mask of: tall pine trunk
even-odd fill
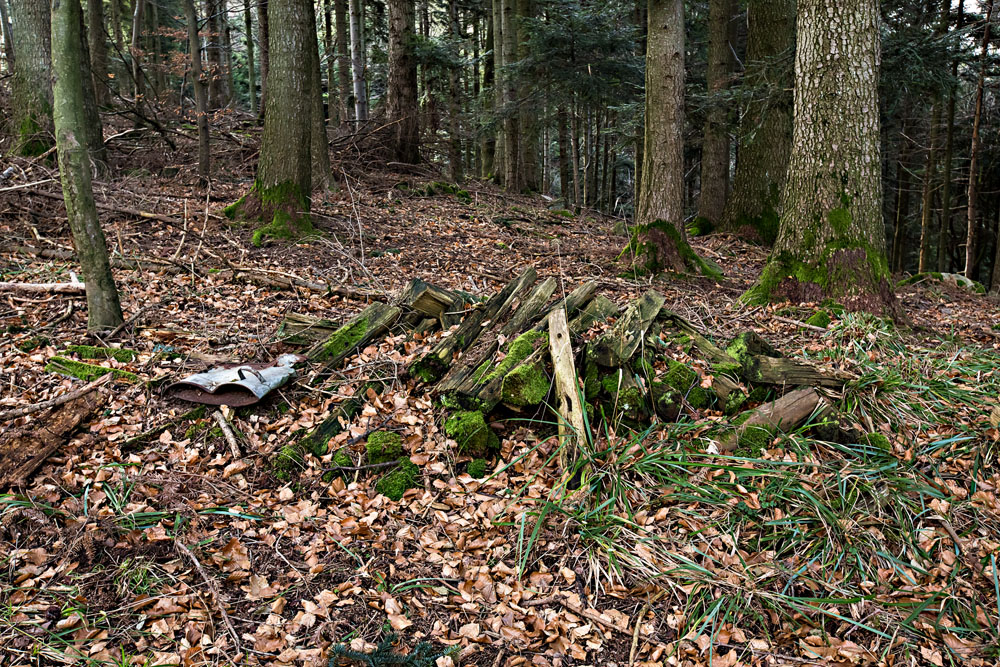
[[[517,108],[517,90],[515,78],[508,73],[503,78],[503,103],[504,169],[503,186],[510,191],[520,191],[522,182],[521,159],[519,153],[520,142],[519,119]],[[502,46],[504,65],[517,61],[517,0],[501,0]]]
[[[463,179],[462,144],[460,132],[461,97],[460,88],[460,66],[455,65],[449,68],[449,173],[451,180],[455,183],[460,183]],[[460,37],[460,27],[457,0],[448,0],[449,22],[449,37],[457,44]]]
[[[251,0],[244,0],[244,29],[245,45],[247,53],[248,77],[248,94],[251,112],[255,117],[258,112],[256,67],[254,50],[253,27],[251,4]]]
[[[327,91],[327,111],[329,124],[336,127],[342,122],[339,103],[335,92],[338,88],[335,74],[336,66],[336,57],[331,0],[324,0],[322,4],[324,20],[324,49],[326,57]]]
[[[521,186],[526,191],[537,192],[541,189],[540,166],[540,120],[537,107],[533,104],[522,103],[518,106],[520,142],[519,151]],[[535,0],[517,0],[518,21],[517,25],[518,51],[516,60],[527,60],[531,55],[527,29],[523,28],[525,19],[532,18],[535,14]]]
[[[710,0],[709,7],[707,72],[708,106],[703,133],[701,157],[701,186],[697,215],[711,227],[718,223],[722,217],[729,187],[730,143],[728,127],[728,101],[726,97],[729,85],[732,56],[729,25],[735,13],[734,0]]]
[[[387,100],[386,104],[393,159],[401,163],[414,164],[420,162],[419,145],[419,127],[416,60],[412,51],[415,34],[415,0],[388,0],[389,28],[389,64]]]
[[[95,101],[98,106],[107,106],[109,102],[108,75],[108,55],[105,31],[104,5],[103,0],[87,0],[89,31],[88,30],[91,69],[94,81]]]
[[[849,309],[898,314],[886,258],[883,220],[878,93],[879,36],[878,0],[798,0],[793,137],[779,231],[775,246],[757,285],[746,296],[751,300],[785,299],[812,302],[833,298]]]
[[[987,10],[981,46],[980,66],[977,82],[970,153],[969,176],[967,194],[967,227],[966,258],[964,276],[974,281],[977,268],[976,253],[978,210],[978,194],[979,162],[981,146],[980,126],[983,112],[984,92],[990,36],[994,4],[993,0],[987,0]]]
[[[51,147],[52,117],[52,91],[50,79],[51,63],[50,9],[48,0],[10,0],[10,10],[16,57],[11,90],[11,100],[14,142],[14,152],[26,156],[40,155]]]
[[[270,66],[268,92],[265,101],[264,126],[255,182],[247,196],[226,209],[227,217],[261,221],[265,224],[254,232],[252,242],[259,246],[267,236],[288,237],[312,230],[309,212],[312,184],[311,174],[312,162],[311,150],[313,55],[316,45],[313,23],[312,0],[270,0],[268,9]]]
[[[313,190],[327,191],[332,183],[327,128],[323,105],[322,77],[319,53],[319,44],[316,37],[318,25],[314,7],[310,1],[310,9],[312,26],[308,46],[311,53],[311,81],[310,89],[312,117],[311,140],[311,157],[312,163],[311,182]]]
[[[105,238],[98,219],[90,175],[91,161],[86,144],[79,139],[86,131],[86,121],[83,77],[88,70],[84,67],[83,37],[80,29],[83,22],[79,0],[53,0],[51,22],[53,97],[53,115],[61,180],[66,210],[86,285],[89,332],[113,329],[123,323],[123,316],[106,249]]]
[[[137,111],[141,114],[145,92],[144,72],[142,66],[141,53],[142,27],[146,0],[134,0],[130,49],[130,54],[132,65],[132,72],[134,103]]]
[[[259,117],[263,118],[266,112],[266,102],[270,69],[270,43],[269,0],[257,0],[258,24],[258,41],[260,48],[260,63],[261,95],[259,111]]]
[[[333,0],[335,18],[338,88],[340,108],[340,115],[342,123],[346,123],[353,118],[354,109],[351,103],[351,59],[348,46],[349,42],[349,31],[347,19],[347,0]]]
[[[356,120],[360,122],[368,120],[368,107],[365,77],[365,57],[363,43],[363,31],[364,27],[362,21],[360,0],[349,0],[350,33],[353,83],[353,91]]]
[[[197,11],[193,0],[185,0],[184,5],[186,19],[188,24],[187,28],[189,49],[191,60],[191,78],[194,91],[195,103],[196,123],[198,128],[199,146],[198,172],[200,184],[204,186],[208,184],[210,177],[210,151],[207,100],[207,93],[201,59],[201,47],[198,29]]]
[[[2,29],[2,34],[4,46],[4,54],[8,71],[14,71],[16,57],[14,48],[9,14],[7,6],[7,0],[0,0],[0,29]]]
[[[746,234],[767,245],[772,245],[777,235],[781,193],[786,179],[792,132],[792,68],[783,66],[780,62],[792,57],[795,45],[795,0],[747,0],[747,64],[744,78],[746,86],[756,92],[743,110],[740,128],[740,141],[732,192],[727,201],[719,227]],[[787,72],[783,77],[774,75]]]
[[[502,185],[506,173],[505,166],[505,147],[507,143],[505,136],[505,125],[503,121],[505,73],[503,69],[505,63],[503,48],[503,0],[492,0],[491,22],[493,27],[494,77],[494,111],[496,130],[496,138],[494,154],[494,177],[497,183]]]

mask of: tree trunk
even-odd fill
[[[970,153],[969,176],[967,195],[967,236],[964,275],[971,280],[975,280],[977,268],[976,255],[976,230],[978,211],[978,199],[979,157],[981,146],[980,128],[982,116],[984,96],[984,87],[987,65],[994,1],[987,0],[987,9],[981,47],[980,67],[977,82]]]
[[[494,153],[494,178],[498,184],[503,185],[503,180],[506,173],[504,164],[505,160],[504,152],[507,141],[505,137],[505,126],[502,119],[504,104],[504,85],[505,74],[503,70],[504,63],[503,46],[503,0],[492,0],[491,24],[493,28],[494,80],[494,116],[496,120],[496,137]]]
[[[268,87],[268,80],[270,69],[270,43],[269,0],[257,0],[258,24],[258,43],[260,47],[260,65],[261,93],[259,113],[262,119],[266,112],[266,102]]]
[[[308,212],[311,193],[311,149],[313,54],[316,47],[311,0],[270,0],[268,18],[272,20],[269,32],[270,72],[276,75],[269,80],[262,140],[254,185],[245,197],[225,210],[227,216],[260,221],[268,223],[254,232],[252,242],[259,246],[267,236],[288,237],[313,230]]]
[[[940,99],[936,98],[932,104],[931,125],[923,179],[921,202],[921,228],[918,271],[925,272],[930,270],[931,262],[931,250],[933,211],[933,194],[937,179],[937,154],[938,132],[941,118]]]
[[[8,71],[14,71],[15,67],[15,60],[16,60],[9,15],[6,0],[0,0],[0,18],[4,47],[4,55],[6,59],[7,67]]]
[[[10,10],[16,57],[11,88],[12,115],[15,153],[27,156],[39,155],[51,147],[52,113],[50,11],[49,3],[45,0],[10,0]]]
[[[538,192],[541,188],[539,151],[540,147],[540,118],[536,105],[520,103],[518,108],[520,141],[519,152],[521,183],[522,189],[532,192]],[[536,13],[536,0],[517,0],[517,27],[518,51],[515,60],[525,60],[531,56],[527,30],[522,27],[525,19],[531,19]]]
[[[314,7],[310,1],[312,20],[312,30],[308,44],[311,55],[311,92],[312,126],[311,132],[312,188],[325,192],[331,186],[331,167],[326,122],[323,105],[322,74],[319,53],[319,45],[316,37],[318,25]]]
[[[890,283],[882,215],[882,191],[878,99],[879,32],[877,0],[798,0],[793,139],[779,231],[775,247],[757,285],[746,295],[750,300],[784,299],[812,302],[833,298],[849,309],[899,314]]]
[[[244,0],[244,18],[245,44],[247,52],[248,76],[248,94],[251,112],[255,117],[258,113],[256,67],[254,52],[253,25],[250,0]]]
[[[204,8],[206,19],[205,52],[206,58],[208,86],[208,108],[213,111],[226,105],[225,84],[222,60],[222,32],[219,18],[220,0],[204,0]]]
[[[61,180],[67,214],[85,281],[88,307],[88,330],[95,331],[115,328],[123,322],[123,316],[107,253],[104,236],[98,220],[92,189],[90,174],[91,163],[86,145],[77,138],[85,134],[86,119],[84,110],[82,33],[82,10],[78,0],[58,0],[53,3],[51,30],[54,99],[53,112]]]
[[[911,109],[908,102],[903,105],[903,120],[899,139],[900,145],[897,166],[897,185],[893,240],[890,257],[890,267],[893,272],[901,273],[905,267],[906,239],[906,232],[910,214],[911,171],[913,167],[912,155],[914,151],[913,141],[909,138],[910,132],[909,120]]]
[[[230,103],[234,100],[236,95],[231,28],[229,20],[228,5],[227,0],[220,0],[220,10],[219,21],[221,28],[222,47],[225,59],[226,104]]]
[[[562,196],[565,208],[570,208],[573,204],[571,196],[570,163],[571,162],[570,153],[568,122],[568,115],[565,107],[559,107],[557,111],[557,117],[559,156],[560,192]]]
[[[956,92],[954,87],[949,91],[947,115],[947,127],[942,172],[941,214],[938,233],[937,272],[945,272],[950,270],[949,243],[952,215],[952,199],[951,192],[953,177],[953,165],[956,101]],[[952,69],[953,75],[957,80],[957,59]]]
[[[642,179],[642,174],[644,159],[644,147],[645,135],[644,126],[645,122],[643,109],[636,125],[634,148],[635,152],[633,194],[633,209],[637,215]],[[638,35],[637,56],[644,58],[646,54],[648,43],[648,0],[636,0],[635,11],[635,21]]]
[[[580,164],[579,136],[580,132],[579,127],[579,115],[574,101],[570,136],[573,188],[573,197],[574,205],[578,211],[585,204],[581,199]]]
[[[459,81],[460,73],[460,67],[456,65],[449,68],[449,174],[453,183],[460,183],[463,179],[462,146],[460,130],[461,97]],[[457,0],[448,0],[449,22],[449,36],[455,44],[461,39]]]
[[[780,197],[786,180],[792,133],[792,67],[784,68],[775,64],[778,59],[792,56],[795,46],[795,0],[747,0],[747,65],[744,79],[748,88],[764,90],[748,102],[741,119],[741,137],[732,192],[728,200],[719,226],[724,229],[745,233],[768,246],[774,243],[778,230]],[[774,78],[774,71],[788,71],[788,77]]]
[[[337,87],[335,73],[336,57],[331,0],[324,0],[323,4],[324,28],[324,47],[327,63],[326,69],[327,77],[327,112],[329,125],[338,126],[341,122],[340,106],[337,102],[339,98],[334,94]]]
[[[387,101],[387,121],[390,126],[393,160],[403,163],[414,164],[420,162],[419,145],[419,128],[416,60],[412,51],[412,43],[415,38],[415,0],[388,0],[389,29],[389,63]]]
[[[198,129],[199,143],[198,174],[200,183],[203,187],[208,184],[210,177],[210,151],[207,100],[207,93],[203,74],[201,58],[201,46],[198,31],[198,20],[194,0],[185,0],[184,7],[186,18],[188,24],[187,29],[190,55],[191,59],[191,78],[194,91],[196,120]],[[248,43],[253,43],[251,38]],[[251,97],[253,92],[251,88]]]
[[[93,73],[86,29],[81,10],[79,35],[81,39],[80,50],[82,56],[81,65],[84,111],[84,122],[82,138],[87,148],[92,163],[92,167],[97,174],[102,176],[108,174],[108,156],[104,141],[102,123],[97,103]]]
[[[365,56],[363,46],[363,25],[361,19],[361,13],[360,0],[349,0],[351,50],[352,58],[353,90],[356,121],[363,122],[368,120],[368,111],[367,94],[365,80]]]
[[[649,0],[648,9],[644,158],[636,220],[639,226],[638,241],[645,249],[644,268],[655,272],[664,268],[682,272],[688,267],[681,250],[686,244],[684,221],[684,150],[683,137],[684,115],[684,20],[682,0]]]
[[[335,19],[338,86],[341,122],[345,123],[352,119],[354,110],[351,101],[351,78],[350,67],[351,59],[348,49],[349,38],[348,34],[349,30],[347,20],[347,0],[333,0]]]
[[[130,51],[132,62],[132,73],[134,88],[134,101],[136,109],[141,115],[142,112],[142,102],[145,92],[145,85],[141,59],[141,42],[145,0],[134,0],[134,5]]]
[[[509,191],[518,192],[522,186],[522,165],[519,150],[520,141],[519,118],[517,111],[517,89],[514,77],[507,75],[503,80],[504,170],[503,186]],[[518,44],[517,25],[516,0],[501,0],[502,10],[502,40],[503,60],[505,65],[516,61],[518,57],[517,48]]]
[[[94,79],[95,101],[97,105],[103,107],[109,104],[108,71],[108,59],[105,26],[103,0],[87,0],[89,32],[89,47],[91,59],[91,69]]]
[[[701,186],[697,215],[711,227],[718,223],[723,214],[729,185],[730,148],[728,126],[728,104],[726,93],[729,86],[732,57],[729,39],[729,25],[735,13],[734,0],[709,0],[707,73],[708,105],[703,134],[701,157]]]

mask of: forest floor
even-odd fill
[[[220,174],[208,192],[194,188],[190,152],[162,152],[149,137],[126,137],[114,146],[121,176],[94,184],[112,257],[138,262],[138,268],[114,270],[130,325],[109,341],[87,337],[85,303],[80,295],[0,293],[0,412],[59,396],[83,383],[44,369],[71,344],[111,344],[139,352],[131,361],[94,361],[136,374],[103,388],[103,409],[28,479],[0,491],[0,664],[325,664],[333,644],[369,651],[392,633],[403,653],[423,642],[456,649],[440,665],[619,665],[998,664],[1000,517],[997,416],[1000,305],[956,286],[930,280],[898,290],[912,326],[902,328],[866,315],[841,314],[824,331],[798,326],[815,308],[747,307],[737,299],[760,272],[766,251],[728,234],[693,239],[695,249],[724,268],[725,280],[622,277],[624,237],[619,221],[594,214],[562,216],[542,197],[509,196],[482,182],[467,183],[469,197],[426,193],[440,175],[386,172],[349,155],[336,166],[342,186],[313,205],[318,237],[253,247],[250,228],[231,225],[220,212],[251,184],[255,138],[235,131],[219,141]],[[725,416],[710,409],[637,433],[613,419],[598,426],[600,497],[561,496],[552,435],[523,418],[495,424],[503,439],[492,476],[474,480],[442,429],[443,413],[420,383],[401,371],[440,336],[381,339],[347,361],[334,391],[316,392],[310,367],[258,406],[224,411],[237,435],[238,459],[210,415],[180,420],[193,406],[164,396],[165,383],[223,362],[267,361],[295,348],[278,340],[281,319],[291,311],[344,322],[367,302],[303,287],[284,289],[249,279],[248,268],[276,280],[287,276],[379,294],[396,294],[413,278],[479,295],[492,295],[529,265],[558,281],[560,295],[589,280],[621,306],[651,287],[665,294],[667,306],[722,343],[741,331],[756,331],[788,355],[849,374],[852,382],[829,396],[861,430],[887,435],[889,448],[823,442],[804,429],[780,437],[753,458],[711,454],[704,434]],[[398,431],[424,483],[394,502],[375,491],[376,475],[361,470],[323,481],[330,457],[307,457],[292,481],[277,479],[272,456],[357,392],[375,369],[396,369],[393,386],[371,400],[336,441],[362,459],[365,435],[376,428]],[[61,203],[38,192],[60,193],[52,166],[21,159],[17,176],[0,188],[0,281],[67,282],[75,261],[27,255],[22,250],[73,250]],[[37,426],[38,412],[0,424],[0,438]]]

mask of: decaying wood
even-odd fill
[[[595,361],[608,368],[619,367],[630,359],[645,338],[646,333],[657,317],[665,302],[665,297],[651,289],[633,302],[615,325],[612,330],[600,337],[593,345]]]
[[[535,282],[537,275],[534,267],[530,267],[517,278],[488,300],[481,308],[477,308],[466,317],[458,328],[450,332],[425,355],[411,364],[408,369],[409,373],[427,381],[435,381],[441,378],[450,367],[456,354],[468,349],[478,338],[484,329],[509,311],[517,297],[528,287]]]
[[[660,312],[662,320],[690,338],[704,359],[712,363],[732,363],[734,360],[725,350],[713,343],[697,330],[692,323],[674,312],[665,309]]]
[[[0,292],[18,292],[37,293],[60,294],[81,294],[85,293],[85,283],[80,282],[58,283],[30,283],[0,282]]]
[[[752,428],[765,429],[770,432],[788,432],[795,429],[803,423],[826,403],[814,387],[805,387],[793,391],[774,401],[762,405],[751,411],[734,431],[723,438],[719,443],[720,450],[728,452],[736,450],[741,436]]]
[[[314,317],[299,313],[292,312],[285,315],[278,329],[277,338],[282,342],[300,345],[310,345],[326,339],[340,328],[343,323],[332,320]]]
[[[221,430],[229,447],[234,460],[238,460],[242,458],[242,454],[240,450],[234,433],[228,422],[223,414],[220,410],[216,410],[213,414],[214,419]]]
[[[65,404],[51,408],[49,412],[42,416],[35,422],[11,434],[0,441],[0,489],[23,483],[41,466],[44,461],[66,442],[74,431],[94,414],[104,401],[103,395],[89,391]]]
[[[529,325],[541,311],[555,291],[557,284],[556,278],[548,277],[536,286],[529,296],[521,303],[517,305],[516,309],[510,318],[502,327],[499,335],[506,338],[516,335]]]
[[[560,456],[560,465],[564,472],[570,470],[578,455],[578,446],[579,438],[585,437],[585,416],[580,395],[580,388],[574,362],[571,337],[564,308],[560,308],[551,312],[548,318],[549,330],[549,349],[553,364],[559,420],[558,430],[561,443]]]
[[[579,286],[572,291],[565,298],[558,301],[550,307],[543,310],[544,315],[534,327],[535,331],[543,331],[547,330],[549,325],[548,319],[555,310],[562,309],[565,311],[568,317],[573,315],[592,302],[598,286],[596,282],[588,282]]]
[[[396,300],[397,305],[405,306],[410,309],[427,317],[437,319],[441,324],[442,328],[446,330],[460,321],[464,299],[457,293],[428,283],[418,278],[411,281]]]
[[[573,317],[569,324],[569,328],[573,331],[583,332],[589,329],[593,325],[617,316],[620,312],[618,306],[604,295],[598,295]]]
[[[330,367],[337,365],[357,350],[362,349],[376,339],[382,337],[398,321],[401,311],[399,307],[377,302],[370,305],[324,340],[313,346],[305,355],[312,361],[321,362]]]
[[[822,371],[809,363],[790,359],[756,356],[750,365],[745,368],[747,379],[753,382],[783,386],[793,386],[802,385],[832,387],[842,387],[849,379],[845,374]]]
[[[49,400],[19,408],[8,410],[0,413],[0,422],[13,419],[39,411],[63,405],[93,391],[113,378],[113,375],[109,373],[80,388]]]

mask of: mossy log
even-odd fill
[[[610,368],[621,367],[630,359],[644,339],[648,330],[655,321],[665,302],[665,297],[655,291],[649,290],[629,306],[613,328],[596,341],[593,346],[594,359],[598,364]]]
[[[124,363],[128,363],[134,361],[138,358],[138,353],[134,350],[123,348],[113,348],[85,345],[71,345],[67,347],[67,352],[75,355],[82,359],[112,359]]]
[[[808,363],[795,360],[757,356],[752,358],[749,366],[744,366],[744,374],[748,381],[755,383],[790,386],[806,385],[810,386],[841,387],[851,379],[844,374],[824,372]]]
[[[396,304],[418,313],[426,317],[433,318],[439,321],[443,329],[447,330],[461,320],[461,315],[464,298],[457,293],[428,283],[416,277],[411,281],[396,300]]]
[[[398,321],[401,311],[399,307],[377,302],[370,305],[324,340],[314,345],[305,355],[312,361],[324,363],[328,366],[336,366],[355,351],[362,348],[383,335]]]
[[[277,331],[276,338],[282,342],[294,345],[311,345],[328,338],[340,328],[342,323],[332,320],[314,317],[295,312],[286,314]]]
[[[591,304],[598,286],[596,282],[588,282],[577,287],[568,295],[542,311],[543,315],[533,329],[537,331],[547,331],[550,325],[549,321],[552,313],[557,310],[563,309],[569,318],[582,309]],[[599,297],[609,302],[605,297]]]
[[[738,426],[719,441],[720,451],[731,452],[744,448],[755,450],[755,454],[771,443],[775,435],[780,432],[789,432],[797,428],[816,412],[824,408],[825,401],[814,387],[805,387],[793,391],[776,400],[741,414],[732,421]]]
[[[516,308],[508,321],[502,326],[497,334],[490,334],[495,339],[505,338],[518,332],[532,322],[553,294],[557,285],[556,278],[549,277],[536,285],[530,294]],[[468,391],[482,381],[477,372],[487,360],[493,356],[496,347],[492,344],[482,349],[479,354],[466,355],[459,363],[452,366],[434,390],[440,394],[447,394],[456,391]]]
[[[119,369],[115,369],[74,360],[59,356],[54,356],[48,362],[44,370],[48,372],[52,372],[90,382],[109,373],[114,374],[115,380],[130,383],[140,383],[140,379],[136,374]]]
[[[590,301],[574,317],[567,307],[567,313],[573,317],[569,323],[570,330],[582,333],[586,331],[593,325],[618,316],[620,308],[604,295],[598,295]]]
[[[468,348],[475,342],[483,331],[486,323],[493,321],[509,311],[517,297],[536,280],[537,274],[534,267],[530,267],[517,278],[492,297],[481,307],[468,314],[459,327],[435,345],[427,354],[410,364],[407,370],[409,374],[429,383],[440,379],[450,367],[456,355]]]

